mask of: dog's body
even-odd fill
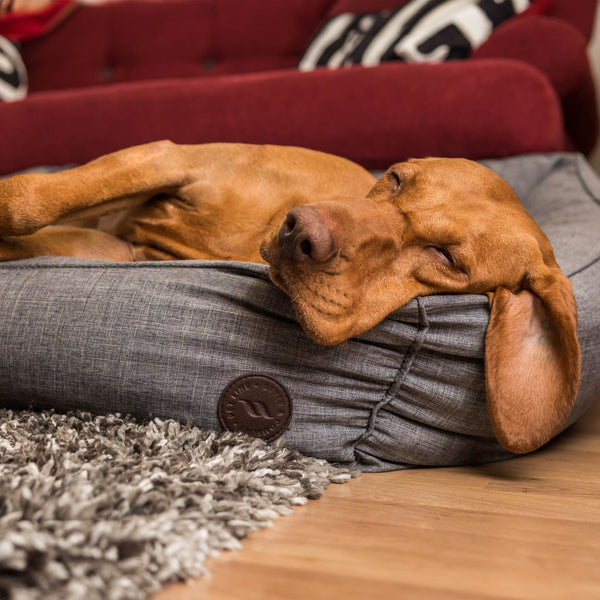
[[[337,344],[372,327],[385,316],[418,295],[447,292],[488,293],[492,307],[486,342],[486,374],[489,409],[498,439],[511,451],[526,452],[541,446],[561,428],[575,401],[579,381],[580,355],[576,332],[576,306],[570,284],[556,263],[550,243],[503,180],[485,167],[462,159],[418,159],[392,166],[378,182],[367,171],[345,159],[300,148],[230,144],[178,146],[167,141],[122,150],[77,168],[54,174],[20,175],[0,182],[0,260],[12,260],[41,255],[75,256],[113,260],[214,259],[269,262],[271,279],[291,297],[301,326],[317,343]]]

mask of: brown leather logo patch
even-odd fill
[[[257,374],[248,374],[237,378],[230,382],[221,394],[218,405],[218,413],[221,424],[227,431],[240,432],[268,441],[272,441],[281,435],[288,427],[292,416],[292,401],[288,392],[279,382],[268,376]]]

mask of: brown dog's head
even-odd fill
[[[416,296],[439,293],[487,293],[491,301],[491,316],[486,339],[486,374],[489,409],[497,437],[504,446],[515,452],[528,452],[542,445],[559,430],[575,402],[579,379],[580,354],[576,334],[576,306],[570,283],[557,266],[550,243],[504,180],[485,167],[469,160],[428,158],[392,165],[365,198],[332,200],[291,210],[277,235],[260,250],[271,267],[271,279],[291,297],[299,322],[310,337],[322,344],[336,344],[365,331]]]

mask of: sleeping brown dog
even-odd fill
[[[393,165],[378,182],[360,166],[341,158],[300,148],[230,144],[179,146],[163,141],[118,151],[77,168],[54,174],[28,174],[0,181],[0,259],[11,260],[40,255],[74,256],[116,260],[224,259],[270,263],[270,279],[290,296],[300,323],[309,336],[321,344],[337,344],[368,329],[416,296],[443,292],[487,294],[492,308],[486,339],[486,373],[488,405],[497,438],[507,449],[522,453],[538,448],[560,430],[576,399],[580,375],[580,352],[576,334],[576,306],[570,283],[557,266],[550,243],[503,180],[487,168],[468,160],[431,158]]]

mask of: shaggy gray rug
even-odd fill
[[[319,497],[330,482],[345,482],[352,476],[348,470],[317,459],[306,457],[278,442],[270,445],[256,439],[230,433],[220,434],[177,423],[155,419],[144,424],[116,415],[94,417],[85,413],[61,414],[0,409],[0,597],[14,600],[95,598],[126,599],[144,598],[167,581],[183,580],[203,574],[205,558],[221,551],[239,548],[239,540],[250,532],[270,525],[274,518],[291,512],[291,507]]]

